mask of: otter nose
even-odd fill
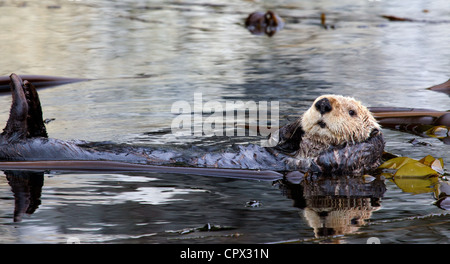
[[[331,111],[332,109],[332,107],[329,100],[326,98],[324,98],[316,102],[315,106],[316,108],[322,115]]]

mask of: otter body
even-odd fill
[[[330,95],[321,96],[313,104],[299,119],[282,127],[269,137],[269,141],[275,142],[272,147],[264,147],[256,145],[240,146],[214,153],[200,152],[198,148],[183,149],[158,149],[116,146],[104,148],[88,144],[49,139],[42,118],[42,112],[38,95],[32,84],[27,81],[23,82],[16,74],[10,75],[13,100],[9,119],[3,132],[0,136],[0,160],[17,161],[80,160],[117,161],[153,165],[182,165],[186,166],[243,169],[286,171],[296,170],[335,174],[361,174],[377,168],[380,163],[384,145],[380,127],[367,109],[354,99],[342,96]]]

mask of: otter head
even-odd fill
[[[317,98],[309,109],[303,115],[301,119],[302,128],[305,132],[305,136],[312,140],[328,145],[339,145],[345,143],[354,143],[361,142],[379,133],[381,129],[379,125],[368,109],[359,102],[352,98],[336,95],[324,95]]]

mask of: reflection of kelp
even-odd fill
[[[439,181],[438,177],[415,177],[409,178],[401,177],[398,177],[391,179],[403,192],[414,194],[428,193],[432,192],[434,193],[438,191],[439,189]]]
[[[381,15],[381,17],[382,17],[389,20],[389,21],[400,22],[407,22],[424,23],[437,24],[446,23],[450,23],[450,20],[436,20],[418,19],[405,17],[401,17],[390,15]]]
[[[12,191],[14,195],[15,202],[14,215],[14,222],[21,222],[23,214],[33,214],[38,207],[41,203],[40,197],[44,180],[44,172],[14,171],[4,171],[5,174]]]
[[[285,180],[279,181],[280,187],[285,195],[294,201],[294,206],[304,210],[304,216],[308,223],[313,228],[316,237],[322,237],[347,234],[357,231],[364,221],[370,218],[372,212],[380,208],[381,204],[381,199],[386,189],[384,181],[377,179],[366,183],[363,177],[323,177],[309,176],[298,184],[294,184]]]
[[[434,198],[436,199],[435,205],[441,209],[446,210],[450,210],[450,185],[448,181],[444,181],[442,178],[435,175],[419,177],[393,177],[389,179],[394,183],[404,192],[413,194],[432,193]]]
[[[444,168],[444,162],[442,158],[435,158],[430,155],[428,155],[419,160],[412,159],[408,157],[395,157],[384,162],[379,168],[383,177],[390,180],[398,186],[402,191],[414,194],[429,193],[433,193],[434,197],[436,200],[435,205],[442,209],[446,210],[450,210],[450,187]]]

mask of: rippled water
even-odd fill
[[[69,140],[74,139],[132,144],[165,144],[227,145],[234,142],[256,143],[260,137],[177,137],[170,133],[171,123],[176,116],[170,109],[179,99],[193,104],[195,93],[201,93],[204,101],[216,100],[222,103],[232,100],[255,101],[278,101],[281,125],[303,112],[319,94],[332,93],[354,96],[369,106],[418,107],[449,111],[449,96],[424,89],[449,79],[450,61],[449,7],[447,1],[326,1],[215,1],[208,3],[201,1],[87,1],[0,1],[1,48],[0,75],[19,74],[34,74],[89,78],[95,80],[39,90],[45,118],[56,118],[46,126],[51,137]],[[426,179],[406,182],[357,183],[355,188],[375,188],[371,196],[363,195],[351,201],[345,200],[350,206],[330,214],[328,220],[319,217],[318,203],[326,204],[334,201],[316,199],[310,185],[285,187],[285,183],[200,176],[192,174],[124,173],[76,173],[49,172],[32,177],[43,180],[39,206],[33,214],[23,216],[22,222],[13,222],[15,204],[11,184],[6,177],[1,177],[0,241],[11,243],[65,243],[69,237],[78,237],[82,243],[239,243],[316,242],[365,243],[369,237],[378,237],[382,243],[440,243],[450,241],[448,211],[435,207],[433,194],[449,182]],[[385,130],[386,151],[417,159],[429,154],[442,158],[448,168],[449,146],[434,138],[423,138],[397,131]],[[248,13],[271,9],[285,19],[286,26],[272,37],[251,35],[243,26]],[[0,94],[0,124],[7,121],[11,97]],[[341,221],[335,225],[335,235],[326,239],[321,237],[323,221]],[[380,16],[385,14],[421,20],[416,22],[390,22]],[[325,13],[328,24],[335,28],[324,29],[320,23],[320,13]],[[408,141],[415,138],[432,146],[414,146]],[[40,186],[27,179],[26,186]]]

